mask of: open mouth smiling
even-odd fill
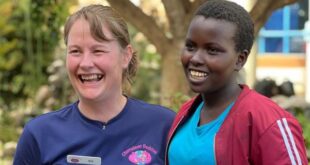
[[[205,79],[209,74],[206,72],[195,70],[190,69],[189,72],[190,77],[196,79]]]
[[[103,74],[82,74],[78,75],[78,76],[82,83],[87,82],[99,81],[103,78]]]

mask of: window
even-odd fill
[[[308,0],[299,0],[298,2],[293,4],[277,10],[273,12],[264,26],[260,31],[258,38],[259,53],[282,53],[286,54],[293,53],[305,53],[305,42],[303,38],[304,33],[303,29],[304,29],[305,22],[309,19],[308,16]]]

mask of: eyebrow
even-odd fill
[[[194,43],[194,41],[188,38],[186,38],[185,41],[185,43]]]
[[[102,44],[97,44],[93,45],[90,47],[91,49],[102,48],[109,48],[109,46]],[[75,44],[73,45],[68,45],[68,49],[80,48],[81,46]]]

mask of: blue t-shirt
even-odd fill
[[[215,165],[216,161],[214,151],[214,142],[216,134],[224,121],[230,110],[233,104],[233,102],[214,120],[206,124],[199,126],[200,115],[203,105],[203,101],[197,108],[195,112],[187,122],[177,131],[170,144],[168,153],[169,163],[171,165]]]
[[[149,104],[139,100],[129,98],[122,112],[112,119],[107,123],[91,120],[82,115],[77,107],[78,103],[74,103],[54,112],[48,113],[40,116],[32,120],[26,125],[18,143],[16,153],[14,157],[14,165],[43,165],[47,164],[58,165],[71,164],[67,162],[76,162],[81,160],[77,159],[86,155],[90,162],[100,159],[101,164],[109,165],[152,164],[164,164],[164,156],[167,134],[175,116],[174,112],[161,106]]]

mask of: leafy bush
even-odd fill
[[[0,114],[0,141],[3,142],[13,141],[17,141],[19,134],[16,128],[17,128],[17,126],[14,119],[13,119],[9,116],[7,112],[3,111],[5,112],[1,111],[4,113]]]
[[[294,112],[297,119],[300,123],[302,127],[303,131],[303,135],[305,139],[306,147],[309,151],[310,147],[310,120],[309,115],[307,110],[299,108],[294,108]]]

